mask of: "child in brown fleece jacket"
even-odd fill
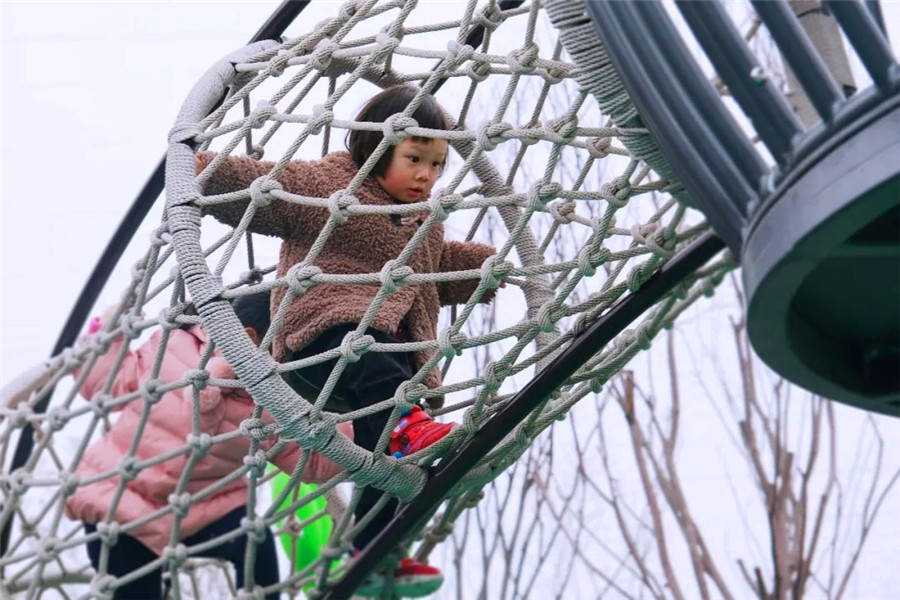
[[[341,346],[347,334],[356,330],[380,287],[368,284],[316,284],[294,299],[273,341],[273,356],[281,362],[300,360]],[[350,217],[334,228],[312,265],[329,274],[380,273],[386,262],[397,258],[422,223],[422,219],[377,214]],[[448,142],[442,139],[407,137],[384,153],[355,194],[360,204],[392,205],[426,201],[447,160]],[[365,333],[381,343],[435,340],[440,306],[466,302],[477,287],[478,280],[402,286],[386,298]],[[409,353],[367,352],[345,368],[333,392],[328,408],[344,411],[357,410],[391,398],[400,384],[407,380],[431,358],[433,351]],[[351,130],[348,136],[348,152],[334,152],[317,161],[291,161],[278,176],[276,185],[293,194],[324,198],[345,189],[381,141],[383,132]],[[304,260],[331,215],[328,209],[275,200],[258,205],[247,230],[283,239],[276,275],[284,277],[290,268]],[[417,274],[478,269],[496,250],[486,244],[443,240],[443,225],[437,222],[405,263]],[[392,433],[388,451],[398,457],[417,452],[444,437],[453,425],[434,422],[418,405],[405,413]],[[228,156],[205,185],[205,195],[217,195],[245,189],[271,171],[274,163]],[[405,557],[394,574],[394,592],[407,597],[426,595],[440,587],[443,579],[439,570]],[[411,86],[397,86],[372,97],[357,117],[357,121],[379,122],[404,111],[419,90]],[[336,359],[286,374],[288,383],[306,398],[315,399],[331,373]],[[390,410],[353,420],[356,444],[373,451],[388,421]],[[448,131],[448,119],[434,98],[426,95],[412,117],[421,127]],[[234,227],[243,219],[250,199],[206,206],[205,212]],[[391,519],[397,503],[391,502],[354,540],[355,548],[363,548]],[[356,509],[357,520],[364,516],[377,501],[381,493],[369,486]],[[356,593],[377,596],[385,580],[381,573]],[[439,369],[430,370],[423,381],[431,389],[442,384]],[[199,173],[216,157],[214,153],[200,152],[196,160]],[[281,286],[272,291],[273,317],[287,291]],[[440,406],[441,400],[432,398],[430,404]],[[482,297],[484,303],[491,299],[493,292]]]

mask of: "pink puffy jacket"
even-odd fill
[[[98,523],[106,519],[120,481],[117,469],[138,433],[145,402],[139,398],[126,404],[108,433],[86,450],[77,468],[80,481],[103,474],[110,476],[78,488],[66,503],[66,516],[87,523]],[[192,405],[193,387],[189,385],[163,394],[159,402],[151,408],[135,454],[137,460],[144,461],[185,446],[192,431]],[[167,505],[189,460],[190,450],[173,458],[144,468],[128,484],[111,518],[121,525],[142,518]],[[255,402],[244,389],[208,387],[200,391],[200,430],[212,436],[236,431],[243,420],[251,417]],[[243,435],[230,441],[213,444],[206,455],[196,463],[184,491],[194,495],[243,466],[251,440]],[[212,495],[193,501],[179,528],[182,540],[248,502],[247,477],[240,477]],[[164,383],[180,382],[188,371],[196,369],[209,340],[203,328],[197,327],[171,330],[158,377]],[[138,390],[142,382],[150,377],[163,331],[158,331],[134,353],[129,349],[109,392],[117,398]],[[175,517],[171,512],[127,532],[159,555],[169,543]],[[97,360],[80,389],[81,394],[90,399],[103,389],[123,343],[121,338],[112,344],[108,352]],[[342,471],[341,467],[317,453],[312,454],[301,477],[305,482],[322,483]],[[272,461],[283,470],[291,473],[303,453],[299,446],[290,442]],[[212,378],[234,378],[234,372],[223,358],[214,355],[206,369]],[[267,450],[278,441],[274,436],[260,443],[260,449]],[[352,424],[344,423],[338,427],[345,435],[352,436]],[[273,418],[264,410],[262,419],[271,424]]]

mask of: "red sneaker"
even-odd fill
[[[398,458],[415,453],[435,443],[447,435],[453,427],[453,423],[437,423],[419,406],[413,406],[410,410],[403,413],[398,423],[392,432],[388,447],[389,452]]]
[[[435,567],[422,563],[410,557],[401,559],[393,574],[393,593],[397,596],[405,598],[418,598],[433,594],[442,586],[444,578],[440,570]],[[381,571],[370,575],[356,591],[357,595],[365,597],[380,597],[383,593],[385,582],[385,572]]]

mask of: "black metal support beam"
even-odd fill
[[[717,234],[721,236],[735,255],[739,255],[748,206],[758,198],[759,187],[768,169],[699,67],[662,5],[657,2],[625,2],[610,0],[585,2],[586,11],[629,97],[662,153],[691,197],[691,202],[704,213]]]
[[[764,143],[781,166],[787,165],[795,137],[804,132],[803,128],[791,107],[775,84],[761,69],[760,64],[727,14],[724,6],[717,1],[677,0],[676,5],[723,82],[748,117]]]
[[[831,123],[839,106],[845,97],[828,68],[791,9],[785,0],[750,0],[765,25],[785,60],[789,65],[823,122]]]
[[[98,297],[133,236],[164,189],[165,157],[161,159],[116,230],[85,284],[66,321],[51,352],[51,356],[55,356],[74,343]],[[309,0],[284,0],[251,39],[249,43],[270,39],[279,39],[285,30],[309,4]],[[25,465],[33,447],[33,427],[29,424],[24,427],[15,450],[9,473]],[[11,527],[11,518],[3,526],[0,536],[0,557],[7,553]],[[33,407],[36,413],[45,412],[53,391]]]
[[[892,71],[896,63],[886,36],[878,24],[872,13],[857,2],[826,0],[826,5],[838,22],[875,84],[882,90],[889,90],[893,84]]]
[[[463,477],[544,400],[586,362],[643,313],[660,300],[681,281],[699,268],[725,247],[724,242],[712,233],[706,233],[669,262],[636,292],[622,299],[572,342],[542,371],[519,392],[464,445],[454,454],[443,459],[421,493],[414,500],[402,507],[390,524],[364,549],[342,577],[326,590],[322,600],[343,600],[350,598],[367,575],[379,566],[380,562],[404,540],[423,519],[433,514],[447,494]]]

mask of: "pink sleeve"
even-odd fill
[[[221,411],[216,410],[225,400],[245,405],[245,410],[250,410],[253,404],[252,398],[245,392],[237,392],[208,385],[200,394],[200,402],[201,418],[207,426],[203,431],[211,431],[205,419],[221,418]],[[342,467],[317,452],[313,452],[301,476],[303,482],[322,484],[343,471]],[[294,442],[288,442],[281,452],[271,460],[274,464],[287,473],[291,474],[303,455],[303,449]],[[230,365],[221,356],[210,360],[207,368],[212,378],[233,379],[235,375]],[[337,426],[339,431],[352,439],[353,435],[352,423],[342,423]],[[267,452],[279,441],[276,436],[260,442],[260,447]],[[275,422],[274,418],[267,410],[263,410],[262,419],[265,423],[270,424]],[[190,400],[191,388],[186,388],[184,397]]]
[[[112,383],[109,393],[114,397],[120,397],[137,390],[141,379],[146,371],[145,365],[145,356],[150,349],[158,345],[158,338],[155,334],[151,339],[136,352],[126,348],[125,355]],[[91,399],[104,388],[111,374],[124,342],[124,338],[120,336],[111,343],[107,352],[97,358],[84,380],[79,390],[82,396]],[[81,368],[72,373],[77,379],[81,373]]]

